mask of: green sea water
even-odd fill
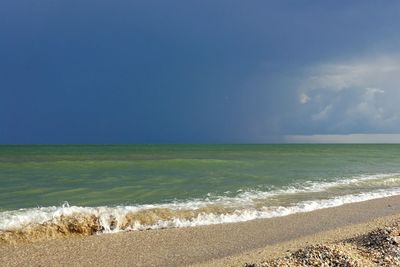
[[[182,202],[197,199],[229,198],[242,197],[243,192],[254,193],[282,192],[282,194],[268,199],[268,203],[281,204],[307,200],[320,199],[380,190],[391,190],[400,186],[400,145],[316,145],[311,145],[36,145],[0,146],[0,207],[2,211],[36,207],[59,206],[66,201],[71,205],[92,207],[101,206],[133,205]],[[306,190],[294,194],[292,191],[306,186],[312,189],[324,184],[321,190]],[[357,183],[357,179],[361,180],[368,177],[365,182]]]

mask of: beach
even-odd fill
[[[357,1],[310,1],[304,4],[281,1],[98,1],[0,1],[0,89],[0,266],[198,266],[286,267],[321,266],[367,267],[378,266],[400,266],[400,99],[400,37],[399,30],[400,2],[382,5]]]
[[[72,145],[0,146],[0,263],[7,266],[182,266],[197,265],[220,266],[242,266],[260,263],[317,243],[333,244],[395,221],[400,213],[400,151],[397,145],[281,145]]]
[[[97,265],[110,266],[186,266],[190,265],[203,266],[241,266],[247,263],[253,263],[285,255],[289,251],[295,250],[308,245],[320,243],[332,243],[360,235],[379,227],[400,220],[400,196],[394,196],[334,207],[268,219],[261,219],[244,222],[192,227],[127,232],[114,234],[107,234],[59,239],[9,245],[3,243],[0,248],[0,261],[6,266],[89,266]]]

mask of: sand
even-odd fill
[[[326,242],[334,242],[363,234],[375,228],[400,219],[400,196],[396,196],[357,203],[305,213],[301,213],[278,218],[255,220],[247,222],[187,228],[156,230],[111,234],[55,240],[44,241],[14,245],[0,245],[0,262],[2,266],[143,266],[240,266],[247,262],[254,262],[283,255],[288,250],[293,250],[311,244]]]

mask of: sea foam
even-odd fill
[[[126,231],[197,226],[248,221],[256,219],[278,217],[303,212],[332,207],[379,198],[400,195],[400,187],[390,187],[392,183],[396,184],[400,181],[399,174],[389,174],[367,175],[325,182],[305,182],[301,184],[289,186],[282,189],[265,191],[255,190],[240,191],[234,196],[215,196],[209,195],[203,199],[197,199],[160,204],[89,207],[71,206],[67,203],[61,206],[43,207],[0,212],[0,241],[7,242],[30,241],[63,237],[75,234],[88,235]],[[336,196],[329,195],[329,190],[340,188],[364,188],[371,182],[378,183],[382,185],[390,184],[385,188],[372,189],[366,192],[358,192]],[[269,200],[279,197],[285,197],[300,193],[310,195],[311,199],[294,201],[280,205]],[[312,199],[312,194],[318,192],[326,193],[326,197]]]

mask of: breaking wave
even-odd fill
[[[400,195],[400,174],[380,174],[354,177],[327,182],[308,182],[279,189],[238,191],[234,196],[214,196],[210,194],[205,198],[172,203],[147,205],[87,207],[71,206],[67,203],[61,206],[43,207],[0,212],[0,243],[32,242],[33,241],[67,237],[73,235],[92,235],[101,233],[182,227],[188,227],[226,223],[241,222],[256,219],[278,217],[351,203],[396,195]]]

